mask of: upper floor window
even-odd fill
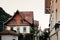
[[[13,18],[13,23],[16,24],[16,20],[14,19]]]
[[[13,27],[11,26],[7,26],[7,30],[12,30],[13,32]]]
[[[20,24],[24,23],[23,22],[23,20],[20,20]]]
[[[12,32],[13,31],[13,27],[11,27]]]
[[[23,30],[23,32],[26,32],[26,27],[24,27]]]

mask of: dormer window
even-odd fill
[[[13,24],[16,24],[16,20],[14,18],[13,20]]]

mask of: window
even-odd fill
[[[12,32],[13,31],[13,27],[11,27]]]
[[[23,22],[23,20],[20,20],[20,24],[24,23]]]
[[[23,30],[23,32],[26,32],[26,27],[24,27]]]
[[[16,24],[16,20],[14,19],[13,18],[13,23]]]
[[[20,32],[20,27],[17,27],[17,32],[21,33]]]

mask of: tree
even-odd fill
[[[46,28],[44,31],[44,37],[43,35],[44,38],[42,39],[47,40],[48,37],[49,40],[49,35],[50,33],[49,28]]]

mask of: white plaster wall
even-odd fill
[[[30,33],[30,26],[17,26],[12,28],[14,29],[12,30],[16,30],[18,32],[17,28],[19,28],[19,32],[22,33]],[[11,30],[10,26],[7,26],[7,30]],[[22,31],[24,30],[24,27],[26,27],[26,32]]]
[[[20,33],[30,33],[30,26],[21,26],[19,27]],[[23,31],[23,28],[26,27],[26,32]]]
[[[18,36],[10,35],[1,35],[1,40],[14,40],[12,39],[18,40]]]

